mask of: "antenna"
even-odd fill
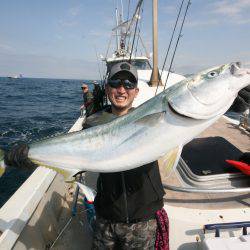
[[[119,40],[118,33],[118,29],[116,29],[116,38],[117,48],[117,52],[119,49]],[[117,8],[115,9],[116,13],[116,26],[118,26],[118,9]]]

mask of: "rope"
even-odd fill
[[[169,76],[172,66],[173,62],[176,52],[179,42],[180,38],[183,36],[182,33],[183,25],[184,25],[187,13],[188,10],[190,5],[191,5],[191,0],[189,0],[187,4],[185,12],[181,26],[178,37],[174,51],[171,61],[168,71],[168,73],[167,78],[165,82],[164,89],[165,91],[166,86]]]
[[[165,65],[167,60],[170,49],[170,48],[172,44],[173,39],[177,25],[179,21],[180,14],[182,10],[183,6],[183,4],[185,0],[182,0],[181,5],[180,5],[178,14],[176,20],[173,31],[171,37],[169,45],[167,51],[164,61],[162,68],[162,70],[160,76],[160,80],[157,85],[156,92],[155,90],[155,94],[156,96],[158,89],[160,81],[161,82],[163,70],[165,69]]]
[[[149,58],[149,54],[145,45],[139,33],[139,38],[141,42],[141,44],[145,52],[147,57]],[[142,49],[141,50],[141,54],[143,54]],[[150,67],[152,68],[151,64]],[[150,65],[150,62],[149,63]]]
[[[142,24],[143,10],[144,1],[141,9],[141,15],[140,22],[138,30],[137,40],[136,44],[135,55],[136,57],[139,42],[140,34]]]
[[[71,222],[73,218],[73,216],[71,216],[65,225],[56,238],[52,244],[49,248],[50,249],[52,249],[53,248],[55,244],[61,236],[63,233],[67,228]],[[88,210],[92,210],[89,208],[84,210],[80,212],[79,211],[79,215],[88,211]]]
[[[137,11],[139,15],[140,8],[142,4],[143,0],[139,0],[139,2],[138,2],[134,13],[131,19],[131,21],[127,27],[125,35],[126,38],[127,36],[129,37],[128,42],[127,42],[126,46],[128,49],[127,53],[128,51],[129,53],[130,34],[129,36],[128,36],[128,31],[129,31],[131,26],[133,22],[134,17],[135,18]],[[137,21],[136,23],[138,23],[138,18]],[[129,21],[128,19],[127,21]]]
[[[130,0],[128,2],[128,7],[127,16],[127,20],[129,20],[129,16],[130,6]]]
[[[71,222],[73,217],[70,217],[70,218],[65,225],[59,234],[56,238],[52,245],[48,248],[51,249],[52,249],[55,244],[62,234],[64,232]]]

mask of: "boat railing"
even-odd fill
[[[231,193],[239,193],[250,192],[250,187],[240,188],[216,188],[212,189],[206,188],[194,188],[186,187],[174,186],[166,184],[163,184],[163,186],[166,190],[167,189],[178,192],[195,193]]]
[[[220,237],[220,230],[223,229],[230,229],[241,228],[243,229],[242,234],[243,235],[247,235],[247,228],[250,227],[250,221],[244,221],[242,222],[238,222],[224,223],[208,224],[204,226],[204,234],[206,230],[215,230],[215,237]]]
[[[83,108],[81,109],[80,110],[80,117],[85,117],[86,115],[86,110],[87,109]]]

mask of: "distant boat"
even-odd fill
[[[13,76],[9,76],[6,78],[12,79],[16,79],[23,78],[23,75],[21,74]]]

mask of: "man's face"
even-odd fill
[[[133,104],[134,99],[138,94],[139,90],[138,88],[128,89],[124,88],[123,84],[116,88],[113,88],[107,84],[106,87],[106,93],[112,105],[115,109],[123,111],[128,110],[132,107],[132,102]]]
[[[87,93],[88,91],[88,85],[83,85],[82,88],[83,93]]]

